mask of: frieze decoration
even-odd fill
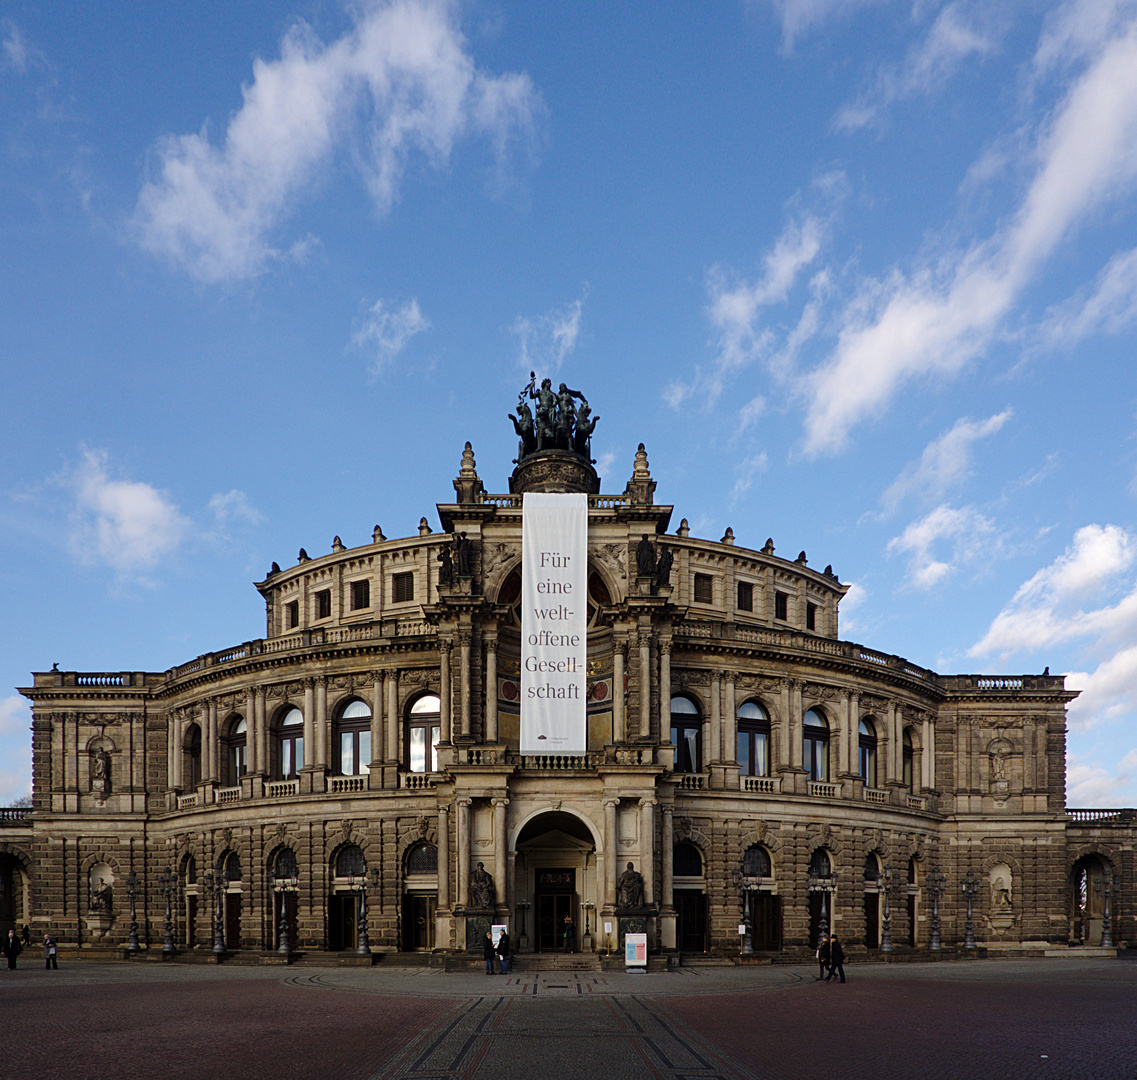
[[[505,543],[500,542],[484,545],[482,554],[483,568],[483,577],[488,582],[500,567],[511,561],[516,555],[516,548],[512,545]]]
[[[352,679],[348,676],[337,676],[329,679],[329,688],[342,691],[352,689],[353,685]]]
[[[622,579],[626,576],[628,550],[627,546],[614,543],[607,543],[599,546],[596,550],[596,554],[601,561],[614,568]]]
[[[803,685],[802,690],[803,697],[829,702],[837,701],[841,696],[841,692],[838,688],[825,685],[808,683]]]
[[[887,702],[883,698],[870,694],[861,693],[860,697],[859,706],[862,713],[865,714],[870,713],[878,715],[885,711]]]
[[[868,852],[877,852],[882,855],[887,856],[889,848],[886,836],[882,830],[878,828],[866,830],[865,835],[866,848]]]
[[[421,669],[412,669],[402,673],[399,680],[402,684],[414,686],[423,685],[431,682],[434,677],[434,672]]]
[[[736,675],[735,680],[736,692],[741,689],[745,692],[771,694],[780,692],[782,684],[781,680],[765,678],[751,675]]]
[[[287,693],[287,688],[283,685],[269,685],[266,689],[266,698],[271,699],[280,699],[285,697]]]
[[[234,830],[230,827],[226,827],[220,830],[220,835],[225,846],[228,847],[232,845]]]
[[[676,669],[672,668],[672,682],[682,688],[695,687],[708,687],[710,683],[710,674],[703,671],[695,671],[688,669]]]

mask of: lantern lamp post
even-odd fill
[[[135,871],[132,868],[126,880],[126,889],[130,901],[131,917],[127,948],[127,952],[136,953],[140,951],[140,945],[138,935],[138,924],[136,918],[136,896],[140,889],[140,881]]]
[[[961,891],[967,901],[967,910],[964,945],[964,949],[976,949],[974,934],[973,911],[973,902],[979,891],[979,884],[974,875],[973,871],[968,870],[961,884]]]
[[[886,864],[882,875],[877,875],[878,891],[883,891],[884,901],[884,907],[882,923],[882,932],[880,950],[887,953],[893,952],[893,946],[891,930],[891,911],[890,900],[893,884],[893,870],[890,864]]]
[[[159,891],[166,899],[165,928],[162,950],[163,958],[173,956],[176,951],[172,930],[172,896],[176,887],[176,877],[168,865],[158,880]]]
[[[932,898],[933,905],[929,947],[933,950],[942,950],[941,931],[938,907],[938,902],[946,887],[946,877],[939,871],[938,867],[934,867],[928,876],[926,882],[928,890]]]
[[[1115,877],[1108,868],[1104,873],[1103,879],[1096,881],[1094,887],[1096,892],[1104,898],[1102,933],[1101,948],[1113,948],[1111,921],[1111,897],[1119,894],[1120,888],[1119,876]]]

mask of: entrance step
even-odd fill
[[[512,961],[515,970],[528,972],[543,971],[568,971],[597,972],[601,970],[600,958],[597,954],[589,953],[568,954],[558,953],[526,954],[515,956]]]
[[[737,960],[726,956],[708,954],[680,953],[679,962],[681,966],[731,967],[736,965]]]

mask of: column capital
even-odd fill
[[[451,641],[440,638],[438,641],[438,647],[440,654],[448,655],[451,651],[453,646]]]
[[[666,816],[671,816],[674,812],[674,805],[671,803],[664,802],[659,804],[661,813],[662,813]]]
[[[468,808],[473,801],[471,797],[467,796],[456,797],[454,801],[456,806],[461,809]]]
[[[495,809],[500,807],[503,808],[508,806],[510,801],[507,797],[496,797],[491,800],[491,804]]]
[[[610,798],[604,798],[603,803],[605,809],[617,807],[620,801],[619,797],[612,797]]]
[[[641,797],[640,802],[642,808],[650,808],[656,806],[658,801],[655,797]]]
[[[456,636],[459,647],[466,647],[470,646],[472,639],[472,630],[468,628],[458,629]]]

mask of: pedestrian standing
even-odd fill
[[[842,984],[846,981],[845,974],[843,970],[843,962],[845,955],[840,942],[836,935],[832,936],[830,948],[830,972],[826,979],[827,983],[834,975],[839,975],[839,980]]]
[[[58,970],[57,959],[57,947],[55,941],[49,934],[45,933],[43,941],[43,947],[46,970]]]
[[[483,954],[485,961],[487,975],[493,975],[495,972],[495,966],[496,954],[491,932],[487,930],[483,942]]]
[[[819,965],[819,971],[818,982],[826,977],[830,965],[831,951],[830,940],[828,936],[822,934],[816,955]]]
[[[566,914],[563,921],[564,945],[564,952],[569,953],[573,952],[575,948],[575,925],[571,914]]]
[[[7,939],[3,943],[2,950],[7,959],[8,970],[16,970],[17,966],[17,957],[22,950],[22,946],[16,936],[14,929],[9,930]]]
[[[507,930],[503,929],[498,941],[497,947],[497,951],[500,961],[500,973],[504,975],[508,974],[511,947],[510,938]]]

